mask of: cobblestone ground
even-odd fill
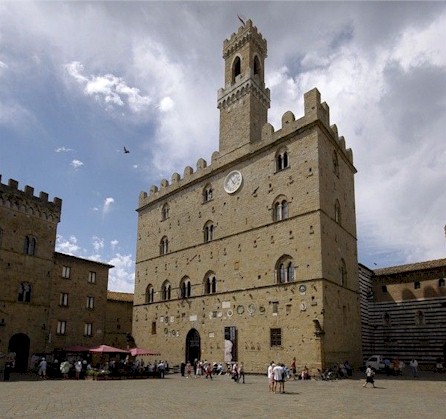
[[[137,418],[292,418],[404,418],[446,418],[446,375],[422,373],[420,378],[376,376],[376,389],[362,387],[364,380],[363,375],[357,375],[350,379],[333,381],[287,381],[285,394],[274,394],[268,391],[267,377],[255,376],[246,376],[246,384],[236,384],[227,376],[218,376],[211,381],[204,379],[187,379],[177,374],[168,375],[165,379],[91,381],[59,380],[49,380],[39,381],[30,376],[14,375],[11,382],[0,382],[0,418],[7,418]]]

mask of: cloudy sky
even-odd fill
[[[389,266],[445,257],[446,193],[445,146],[446,116],[446,2],[344,2],[0,2],[0,172],[4,184],[10,178],[18,179],[20,188],[28,185],[64,200],[62,218],[58,228],[57,251],[111,263],[109,290],[133,292],[137,218],[135,210],[140,192],[190,165],[194,168],[200,156],[210,162],[210,156],[218,147],[219,112],[216,107],[217,90],[223,86],[222,44],[240,25],[237,15],[251,19],[269,43],[265,82],[271,90],[270,122],[279,129],[282,114],[290,109],[298,118],[303,115],[303,93],[316,86],[330,107],[331,119],[353,151],[356,169],[356,197],[359,261],[371,268]]]

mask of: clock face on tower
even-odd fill
[[[224,189],[227,193],[232,194],[234,193],[241,187],[243,178],[241,172],[234,170],[229,173],[226,177],[224,181]]]

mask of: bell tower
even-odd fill
[[[220,126],[219,151],[224,154],[246,144],[255,142],[260,140],[262,127],[267,121],[267,112],[270,105],[270,90],[264,86],[264,66],[267,55],[267,42],[253,25],[251,20],[247,20],[245,24],[239,28],[237,33],[233,33],[230,38],[224,41],[223,50],[223,57],[225,61],[225,87],[218,90],[218,108],[220,112]]]

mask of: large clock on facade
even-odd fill
[[[224,189],[227,193],[231,194],[234,193],[241,187],[243,178],[241,172],[236,170],[229,172],[224,181]]]

